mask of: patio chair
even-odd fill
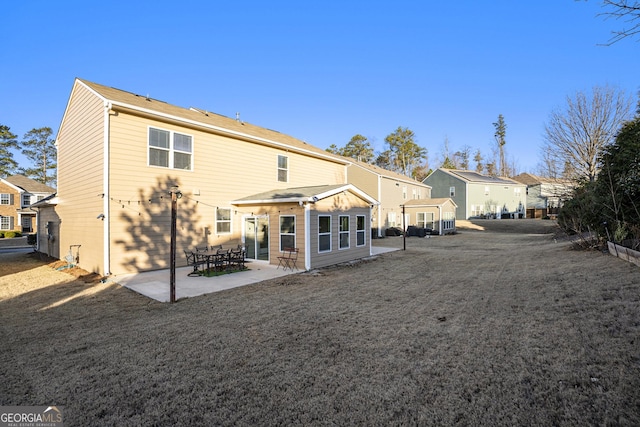
[[[229,252],[229,266],[232,268],[236,268],[242,270],[246,267],[244,266],[245,262],[245,252],[239,244],[238,249],[231,249]]]
[[[216,250],[216,255],[217,256],[213,257],[213,261],[214,269],[220,271],[228,268],[229,264],[229,250],[220,248]]]
[[[278,257],[279,263],[277,269],[281,266],[283,267],[283,270],[289,269],[293,270],[293,268],[298,269],[296,264],[299,250],[299,248],[293,248],[287,247],[283,249],[283,255]]]
[[[200,260],[196,253],[184,250],[185,256],[186,256],[187,264],[188,265],[193,267],[193,271],[187,275],[189,276],[200,276],[199,266],[206,264],[206,260]]]

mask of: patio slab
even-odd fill
[[[213,277],[199,276],[187,276],[192,271],[192,267],[181,267],[176,269],[176,300],[183,298],[193,297],[243,286],[287,275],[303,272],[304,269],[297,270],[283,269],[265,262],[246,262],[248,270]],[[138,293],[161,302],[170,302],[170,273],[169,269],[160,270],[138,273],[115,275],[110,280]],[[372,247],[372,255],[398,250],[397,248]]]
[[[213,277],[199,276],[187,276],[192,271],[191,267],[176,268],[176,299],[198,296],[221,291],[299,272],[302,270],[286,270],[270,264],[258,262],[247,263],[248,270]],[[112,280],[121,285],[136,292],[161,302],[170,302],[170,271],[166,269],[146,272],[113,276]]]

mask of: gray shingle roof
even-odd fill
[[[23,175],[14,175],[9,177],[5,178],[6,181],[20,188],[29,193],[54,193],[56,190],[53,188],[34,180],[27,177]]]

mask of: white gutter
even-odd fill
[[[104,112],[103,155],[104,159],[103,164],[103,212],[104,216],[103,223],[103,260],[104,276],[110,275],[110,206],[109,202],[110,198],[109,186],[110,178],[110,161],[109,152],[110,130],[110,111],[112,106],[110,102],[105,100],[104,103]]]
[[[305,232],[305,270],[311,270],[311,245],[310,241],[311,229],[311,222],[310,224],[311,214],[310,203],[305,203],[304,207],[305,225],[304,234]]]
[[[377,210],[378,212],[377,217],[378,225],[377,229],[378,237],[382,237],[382,230],[381,232],[382,226],[382,205],[383,201],[381,199]],[[380,197],[382,196],[382,192],[381,185],[382,178],[379,174],[378,177],[378,192],[377,196]]]

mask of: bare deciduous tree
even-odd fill
[[[611,45],[627,37],[632,37],[640,35],[640,1],[620,0],[603,0],[603,7],[607,8],[607,12],[604,12],[599,15],[618,20],[622,20],[628,25],[620,30],[612,31],[613,36],[606,45]]]
[[[549,120],[545,127],[544,136],[545,140],[542,151],[544,162],[557,168],[561,165],[565,165],[565,171],[571,171],[571,176],[564,177],[578,181],[594,181],[599,169],[598,158],[605,146],[613,141],[616,133],[625,121],[629,119],[632,105],[631,98],[621,91],[608,87],[601,87],[595,86],[590,93],[578,92],[573,97],[567,96],[567,106],[562,110],[557,110],[551,113]]]

